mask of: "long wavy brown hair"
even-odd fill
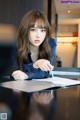
[[[48,42],[51,32],[50,26],[48,21],[46,17],[42,12],[34,10],[33,10],[29,12],[23,17],[23,18],[20,24],[18,31],[18,35],[17,48],[18,48],[17,55],[17,59],[18,67],[21,71],[22,69],[22,63],[27,62],[28,56],[29,55],[27,55],[30,50],[29,46],[30,46],[29,38],[29,34],[30,28],[35,26],[35,22],[38,21],[38,27],[41,28],[45,28],[46,30],[46,36],[43,42],[39,47],[39,51],[38,56],[39,59],[45,59],[49,60],[50,56],[50,47],[48,43]]]

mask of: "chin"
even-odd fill
[[[34,47],[39,47],[41,45],[34,45]]]
[[[41,43],[39,44],[35,44],[32,46],[38,47],[42,44]]]

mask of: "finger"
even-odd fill
[[[47,63],[47,64],[51,71],[52,70],[54,69],[54,66],[49,63]]]
[[[15,71],[11,74],[14,75],[15,75],[19,73],[21,71]]]
[[[12,74],[12,75],[16,77],[16,76],[20,76],[21,74],[17,72],[18,73]]]
[[[12,75],[13,76],[17,73],[15,72],[13,72]]]
[[[45,93],[43,92],[39,94],[40,97],[44,97]]]
[[[45,71],[45,67],[41,66],[40,69],[43,71]]]
[[[46,64],[49,68],[49,70],[53,70],[54,66],[49,62],[51,61],[46,60],[45,64],[46,62]]]
[[[14,76],[12,77],[16,80],[20,80],[19,79],[18,77],[14,77]]]
[[[50,71],[52,69],[46,64],[44,64],[45,69],[46,71]]]
[[[47,64],[48,63],[44,63],[41,67],[40,65],[40,69],[44,71],[49,71],[50,69]]]
[[[15,80],[17,80],[21,78],[18,76],[13,76]]]
[[[19,73],[15,73],[17,74],[13,75],[14,79],[20,79],[21,78],[21,74]]]
[[[33,93],[33,97],[36,101],[39,95],[38,91],[37,93]]]
[[[40,97],[44,99],[47,97],[47,93],[44,93],[44,92],[40,94]]]
[[[46,64],[40,67],[42,69],[40,70],[46,71],[50,71],[51,70],[49,66]]]
[[[48,71],[45,67],[44,65],[42,68],[42,70],[47,72]]]

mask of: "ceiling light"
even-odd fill
[[[70,9],[69,11],[68,9],[68,13],[71,13]]]

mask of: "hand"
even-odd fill
[[[39,68],[43,71],[48,71],[53,70],[54,66],[53,67],[50,63],[50,61],[43,59],[39,59],[41,60],[37,60],[33,65],[33,67],[37,69],[38,68]]]
[[[52,96],[51,94],[46,92],[47,93],[44,92],[40,93],[36,92],[38,93],[33,93],[33,97],[35,101],[41,104],[44,104],[45,105],[50,103],[53,98],[53,94]]]
[[[21,71],[21,70],[17,70],[13,72],[12,75],[15,80],[21,80],[28,79],[28,75]]]

